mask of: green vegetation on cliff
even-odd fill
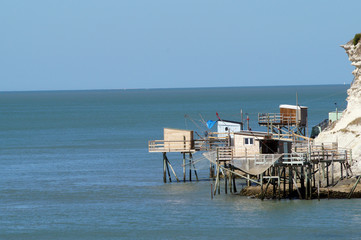
[[[357,33],[359,34],[355,34],[353,41],[353,44],[356,45],[359,41],[361,38],[361,33]]]

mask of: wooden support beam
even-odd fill
[[[231,194],[233,193],[232,180],[233,173],[230,171],[229,172],[229,190]],[[229,162],[228,166],[230,170],[232,170],[231,165]]]
[[[261,200],[264,200],[264,198],[266,194],[267,190],[272,178],[269,178],[268,183],[267,181],[266,187],[264,193],[262,190],[261,195]]]
[[[192,153],[189,153],[190,159],[192,163],[194,171],[195,177],[196,175],[196,180],[199,181],[197,172],[195,166],[195,162],[194,164]]]
[[[216,170],[216,181],[214,187],[214,195],[216,195],[217,189],[218,188],[219,190],[219,169],[220,171],[219,166],[219,162],[217,159]]]
[[[277,170],[278,176],[278,182],[277,180],[278,186],[278,200],[282,199],[281,198],[281,192],[280,185],[281,175],[280,177],[281,173],[280,167],[278,167],[278,172]]]
[[[293,171],[291,166],[287,167],[289,168],[289,197],[291,200],[293,188],[292,184],[293,172]]]
[[[340,162],[340,166],[341,176],[341,181],[343,178],[343,167],[342,162]]]
[[[224,171],[224,178],[225,190],[225,194],[227,194],[227,186],[228,188],[227,184],[228,180],[227,182],[227,173],[228,172]],[[227,167],[227,165],[224,161],[224,169],[228,168]]]
[[[166,183],[166,162],[165,157],[166,153],[164,151],[163,156],[163,182]]]
[[[334,185],[334,167],[333,156],[332,156],[331,171],[331,183],[333,187]]]
[[[189,181],[192,181],[192,161],[193,160],[189,159]]]
[[[171,170],[173,173],[178,183],[179,182],[180,182],[171,164],[167,157],[166,158],[166,159],[170,168],[171,168]]]
[[[309,195],[308,191],[309,187],[308,176],[308,166],[306,166],[304,170],[305,176],[306,187],[305,190],[305,199],[308,200],[308,193]]]
[[[167,159],[165,156],[165,162],[167,170],[169,181],[170,182],[172,182],[170,173]]]
[[[273,189],[273,193],[272,198],[275,198],[276,196],[276,188],[275,184],[276,186],[275,180],[273,177],[272,181]],[[275,167],[272,167],[272,171],[270,172],[272,172],[272,176],[275,176]]]
[[[358,177],[356,183],[355,183],[350,192],[348,195],[349,200],[350,199],[359,182],[361,177],[361,175],[359,176]]]
[[[183,153],[183,180],[185,183],[186,179],[186,157],[184,151]]]
[[[286,198],[286,169],[287,168],[283,167],[283,198]]]
[[[233,180],[233,190],[235,194],[237,192],[236,183],[236,179],[234,174],[232,172]],[[232,166],[232,170],[234,173],[234,166]]]

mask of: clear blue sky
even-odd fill
[[[353,38],[354,34],[361,31],[361,1],[294,1],[286,0],[282,1],[200,0],[96,0],[30,0],[5,0],[0,2],[0,91],[27,90],[111,89],[138,88],[209,87],[328,84],[337,84],[350,83],[353,78],[351,74],[352,68],[345,53],[339,46]]]

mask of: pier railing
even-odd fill
[[[296,123],[296,115],[294,114],[290,114],[272,113],[259,113],[258,116],[258,123],[261,125],[273,124],[274,125],[287,125],[287,124],[291,125]]]
[[[188,140],[174,141],[156,140],[152,140],[148,142],[148,146],[149,152],[195,152],[194,145],[194,141]]]
[[[227,145],[229,140],[227,139],[229,138],[223,138],[209,137],[211,138],[192,140],[167,141],[165,140],[152,140],[148,142],[148,148],[149,152],[189,152],[204,151],[208,151],[213,150],[219,147],[223,147]]]

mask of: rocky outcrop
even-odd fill
[[[348,95],[347,100],[347,107],[343,113],[342,118],[332,124],[315,139],[315,144],[337,142],[339,147],[352,149],[352,153],[353,163],[351,168],[354,174],[361,174],[361,39],[355,46],[352,39],[346,44],[340,46],[345,49],[351,63],[355,68],[352,74],[354,75],[354,79],[350,87],[347,92]]]

